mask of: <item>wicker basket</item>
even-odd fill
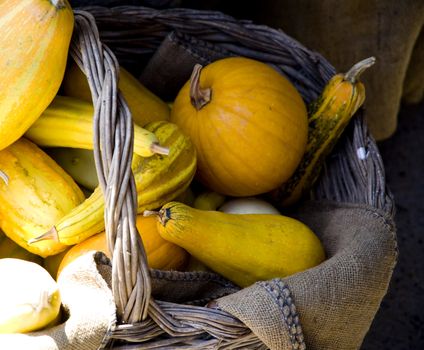
[[[157,10],[143,7],[119,7],[110,9],[101,7],[88,7],[75,10],[76,25],[70,54],[84,70],[88,78],[95,108],[94,137],[96,168],[105,199],[105,221],[108,244],[113,253],[112,264],[112,288],[120,322],[107,336],[105,346],[126,349],[171,349],[175,348],[194,349],[217,348],[234,349],[239,348],[260,349],[266,347],[247,326],[234,317],[222,311],[200,306],[176,304],[155,300],[151,296],[151,277],[142,243],[135,227],[136,193],[130,165],[133,143],[131,118],[126,103],[117,90],[118,61],[127,66],[139,64],[148,60],[168,33],[173,30],[208,41],[234,54],[253,58],[271,64],[291,80],[308,103],[316,98],[336,70],[320,55],[310,51],[281,31],[243,21],[238,21],[221,13],[184,9]],[[383,165],[375,143],[368,133],[361,110],[344,134],[336,149],[329,158],[321,178],[311,195],[317,198],[326,198],[342,202],[365,203],[393,215],[394,204],[390,192],[386,189]],[[303,349],[305,345],[301,334],[297,334],[296,348]],[[368,156],[362,160],[357,157],[358,149],[366,150]]]

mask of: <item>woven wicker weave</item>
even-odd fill
[[[205,307],[176,304],[154,300],[151,296],[150,274],[143,246],[135,227],[136,205],[136,192],[130,165],[133,143],[131,116],[127,106],[117,89],[118,62],[129,65],[147,61],[169,32],[175,30],[210,42],[234,54],[254,58],[274,66],[294,83],[307,103],[315,99],[326,83],[335,72],[333,67],[320,55],[310,51],[281,31],[243,21],[238,21],[221,13],[182,9],[158,10],[141,7],[119,7],[111,9],[100,7],[89,7],[75,10],[76,25],[70,54],[85,72],[88,78],[95,108],[94,127],[95,160],[99,179],[105,198],[105,221],[108,245],[113,253],[112,264],[112,287],[120,323],[109,332],[104,346],[109,346],[116,340],[114,348],[131,349],[204,349],[208,348],[233,349],[241,348],[258,349],[267,348],[242,322],[225,312]],[[363,117],[358,113],[330,158],[320,181],[312,193],[316,197],[356,203],[366,203],[389,213],[393,213],[393,202],[390,193],[386,190],[383,165],[374,140],[369,136]],[[358,150],[366,156],[362,162],[357,156]],[[303,348],[302,336],[297,347]]]

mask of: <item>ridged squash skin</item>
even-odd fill
[[[163,206],[160,211],[157,222],[159,233],[163,238],[181,246],[197,259],[213,270],[242,287],[246,287],[257,281],[286,276],[311,268],[321,263],[325,258],[324,249],[319,239],[306,225],[295,219],[280,215],[268,214],[230,214],[214,211],[195,209],[178,202],[170,202]]]
[[[171,121],[180,126],[184,132],[191,137],[198,153],[198,170],[196,177],[208,188],[223,195],[236,196],[251,196],[267,192],[279,186],[290,177],[298,165],[306,147],[307,135],[307,113],[305,103],[297,90],[286,78],[271,67],[259,61],[241,57],[232,57],[218,60],[206,66],[199,72],[195,69],[191,79],[182,88],[175,99],[171,113]]]
[[[0,152],[0,168],[8,177],[7,183],[0,179],[0,227],[7,236],[23,248],[42,257],[55,254],[65,249],[66,245],[53,241],[45,241],[29,244],[29,240],[43,233],[74,208],[84,201],[84,194],[72,178],[35,144],[25,138],[21,138]]]
[[[57,319],[60,313],[61,297],[57,283],[41,265],[19,259],[9,258],[0,259],[0,280],[4,281],[0,290],[0,333],[24,333],[38,330],[54,323]]]
[[[170,109],[168,105],[144,86],[130,73],[122,67],[120,67],[119,79],[118,86],[122,93],[128,105],[135,123],[142,127],[151,122],[165,120],[169,120],[170,113]],[[66,70],[62,86],[65,95],[78,98],[88,102],[92,102],[91,92],[85,75],[74,61],[71,60]]]
[[[1,35],[0,46],[0,150],[11,144],[24,134],[29,127],[41,114],[57,93],[64,75],[68,53],[74,22],[73,12],[67,0],[1,0],[0,5],[0,31]]]
[[[140,214],[137,216],[136,225],[140,235],[142,237],[143,243],[147,257],[147,261],[150,268],[164,270],[182,270],[187,264],[189,256],[187,252],[177,245],[163,239],[159,234],[157,230],[156,221],[156,216],[144,216]],[[105,231],[92,236],[80,243],[71,247],[69,251],[63,256],[57,273],[57,277],[67,265],[78,257],[87,252],[92,250],[101,251],[111,258],[111,254],[108,249]]]
[[[340,73],[333,76],[327,84],[319,97],[313,102],[309,108],[309,130],[307,147],[298,167],[290,179],[279,187],[270,192],[269,196],[274,203],[281,207],[287,207],[293,205],[308,193],[318,178],[326,158],[335,145],[354,114],[363,104],[365,100],[365,88],[363,84],[359,79],[360,74],[368,68],[373,65],[375,61],[374,56],[357,63],[345,74]]]
[[[93,121],[94,109],[91,103],[75,98],[56,95],[52,102],[26,132],[25,137],[31,140],[38,145],[44,147],[69,147],[93,150]],[[160,149],[158,140],[154,134],[134,123],[134,152],[139,155],[145,157],[149,157],[156,153],[160,153]]]
[[[166,121],[151,122],[144,127],[156,135],[161,145],[170,149],[169,155],[156,155],[146,158],[133,154],[132,169],[137,189],[138,213],[159,208],[164,204],[174,199],[184,192],[190,184],[195,174],[197,161],[195,148],[188,137],[174,124]],[[104,200],[101,188],[97,187],[89,198],[54,223],[46,234],[64,244],[73,245],[81,242],[91,236],[104,230]]]

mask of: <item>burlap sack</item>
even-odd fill
[[[116,309],[111,291],[109,287],[111,275],[110,262],[103,254],[92,252],[77,259],[63,270],[58,281],[66,321],[54,327],[39,331],[26,334],[0,334],[0,349],[15,350],[94,350],[101,346],[108,329],[116,322]]]
[[[170,32],[164,39],[159,47],[143,69],[139,79],[146,87],[159,96],[166,100],[173,101],[181,88],[190,76],[194,66],[197,63],[206,65],[218,59],[231,56],[229,52],[217,46],[191,36],[176,32]],[[169,67],[164,70],[163,67]]]
[[[414,47],[410,60],[404,83],[403,94],[402,98],[405,104],[416,104],[423,100],[424,96],[424,27],[423,27]]]

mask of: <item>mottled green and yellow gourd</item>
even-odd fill
[[[363,105],[365,98],[365,88],[362,82],[358,80],[361,73],[374,64],[376,58],[372,57],[356,63],[346,74],[337,74],[328,82],[320,96],[309,107],[309,130],[307,147],[299,165],[293,175],[282,185],[269,193],[271,200],[277,205],[281,207],[286,207],[294,204],[299,201],[302,197],[308,193],[318,178],[321,170],[326,158],[335,145],[354,114]]]

